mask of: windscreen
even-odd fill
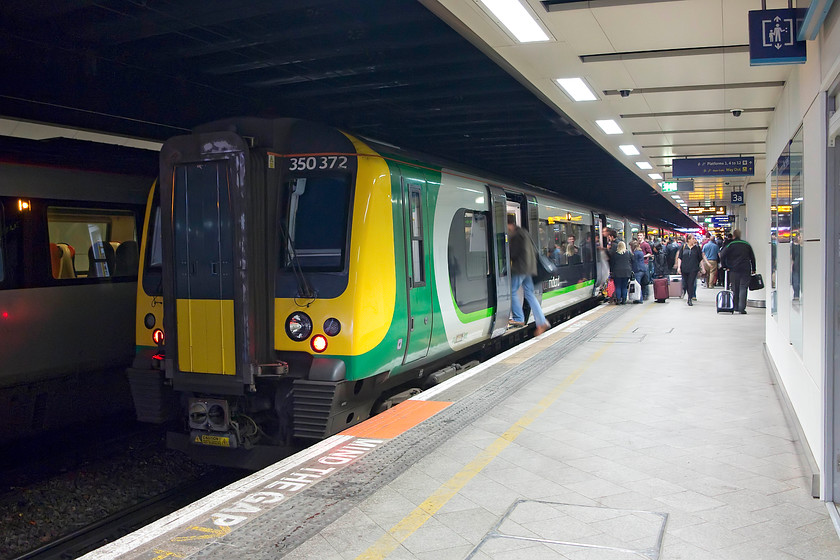
[[[295,259],[302,270],[339,271],[344,270],[348,230],[348,222],[351,188],[350,178],[346,176],[297,177],[287,184],[290,195],[289,210],[287,225],[288,239],[285,244],[285,267],[292,267]]]

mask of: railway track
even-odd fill
[[[171,489],[163,493],[147,499],[73,531],[37,548],[14,558],[13,560],[64,560],[78,557],[99,547],[115,540],[173,512],[204,496],[241,478],[246,473],[229,469],[220,469],[210,473],[198,480]]]

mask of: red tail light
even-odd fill
[[[155,329],[152,333],[152,339],[155,344],[159,345],[163,344],[165,339],[164,332],[160,329]]]
[[[325,351],[328,345],[328,341],[324,335],[319,334],[312,337],[311,342],[311,349],[317,353],[321,353]]]

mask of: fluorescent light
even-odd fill
[[[663,178],[661,174],[657,173],[651,173],[647,175],[652,179],[657,180],[662,180]]]
[[[640,153],[638,149],[633,145],[620,145],[619,147],[622,152],[626,155],[630,156],[635,155],[639,155]]]
[[[681,197],[681,195],[671,195],[670,194],[671,198],[676,199],[680,199]]]
[[[480,0],[507,30],[520,42],[525,43],[529,42],[548,41],[549,38],[533,17],[518,0]]]
[[[635,164],[641,169],[647,170],[648,169],[652,169],[652,165],[648,162],[644,161],[640,161]]]
[[[609,134],[621,134],[624,132],[614,120],[608,119],[606,120],[596,120],[596,124],[602,129],[604,133]]]
[[[565,79],[557,79],[555,80],[566,92],[573,100],[578,102],[583,101],[592,101],[597,100],[597,98],[584,81],[580,78],[569,78]]]

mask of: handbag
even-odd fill
[[[537,272],[536,279],[541,282],[546,281],[558,274],[556,265],[546,256],[538,253],[537,256]]]
[[[751,275],[749,285],[749,290],[760,290],[764,288],[764,284],[763,279],[761,274],[756,273]]]

